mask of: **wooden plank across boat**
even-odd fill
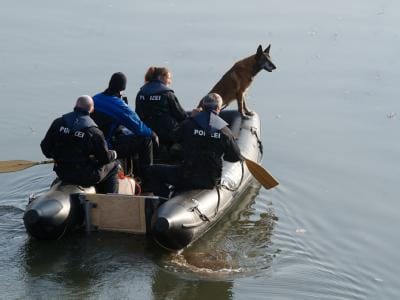
[[[139,234],[146,234],[146,227],[145,204],[146,198],[137,196],[113,194],[81,194],[80,199],[85,211],[85,221],[86,231],[98,230],[115,231],[125,232]]]
[[[29,234],[39,239],[56,239],[76,230],[85,230],[89,232],[96,230],[116,231],[147,235],[152,238],[163,247],[172,250],[178,250],[186,247],[195,241],[213,226],[236,202],[240,201],[242,195],[246,190],[252,179],[251,175],[245,164],[240,162],[234,163],[224,162],[220,186],[213,189],[192,190],[181,193],[170,199],[144,195],[134,196],[134,183],[131,178],[120,183],[122,188],[119,194],[96,194],[94,188],[84,188],[59,182],[53,185],[48,191],[37,197],[31,198],[24,214],[24,224]],[[238,111],[224,110],[220,115],[229,125],[244,156],[259,163],[262,157],[262,146],[260,138],[260,117],[256,114],[248,119],[242,119]]]

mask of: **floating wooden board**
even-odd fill
[[[90,203],[89,208],[88,217],[90,221],[90,227],[96,230],[116,231],[140,234],[146,234],[145,197],[141,197],[129,195],[111,194],[85,194],[84,199]]]

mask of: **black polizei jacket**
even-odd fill
[[[177,128],[179,124],[188,117],[187,113],[183,109],[173,91],[160,81],[156,80],[152,80],[141,87],[136,97],[135,109],[140,118],[153,130],[156,132],[160,139],[160,143],[171,143],[171,132]]]
[[[76,108],[74,111],[54,120],[46,134],[40,145],[43,153],[48,158],[55,159],[54,170],[60,179],[69,183],[85,186],[94,185],[100,181],[101,168],[105,165],[115,160],[116,156],[115,152],[108,149],[103,133],[98,129],[96,124],[90,117],[88,112]]]
[[[221,176],[223,160],[234,162],[242,160],[239,148],[230,129],[227,127],[227,123],[214,112],[200,112],[195,116],[185,120],[173,134],[174,139],[183,143],[184,151],[184,178],[196,188],[212,188],[217,184]]]

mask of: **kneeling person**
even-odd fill
[[[46,134],[40,145],[43,153],[46,157],[54,159],[54,170],[59,178],[66,183],[80,185],[86,187],[94,185],[98,193],[118,193],[118,162],[116,161],[117,155],[115,151],[109,150],[103,134],[89,115],[94,109],[93,99],[89,96],[84,95],[78,98],[73,112],[68,113],[54,120]]]

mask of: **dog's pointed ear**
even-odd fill
[[[261,54],[262,55],[263,52],[262,47],[260,44],[257,49],[256,55],[258,58]]]
[[[271,46],[271,44],[267,45],[269,46],[264,50],[264,53],[268,53],[269,54]]]

